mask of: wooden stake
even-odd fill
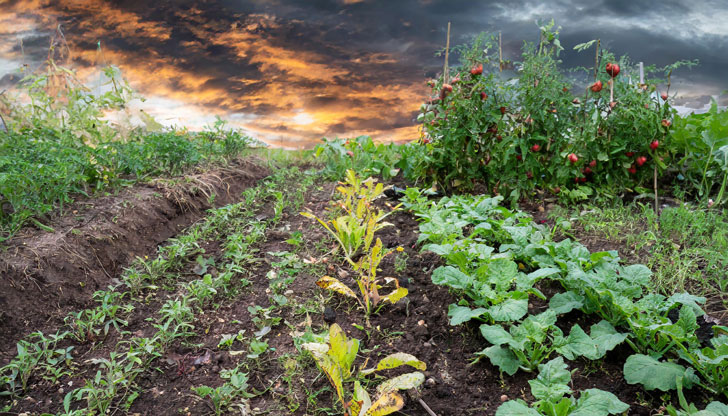
[[[447,37],[446,44],[445,59],[443,73],[443,81],[445,84],[449,83],[449,73],[448,62],[449,54],[450,34],[451,24],[452,23],[448,22]]]
[[[600,39],[598,39],[597,42],[595,56],[594,77],[594,82],[596,82],[597,81],[599,65],[599,59],[600,43]]]
[[[502,33],[503,32],[499,31],[499,72],[502,72],[503,67],[502,50]]]
[[[654,177],[653,175],[654,180],[653,185],[654,189],[655,201],[655,205],[654,207],[656,216],[657,215],[659,215],[659,201],[658,196],[657,175],[657,164],[655,161],[654,166]]]
[[[644,85],[644,66],[643,62],[640,62],[639,65],[640,83],[639,81],[640,85]]]

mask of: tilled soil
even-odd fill
[[[387,256],[379,276],[395,276],[409,289],[408,297],[394,305],[387,305],[371,317],[371,327],[365,328],[366,317],[356,303],[319,289],[314,282],[324,274],[338,276],[351,287],[356,287],[344,262],[336,259],[333,242],[316,222],[289,211],[275,227],[268,230],[257,254],[260,259],[245,275],[253,283],[233,296],[216,299],[216,305],[196,315],[195,330],[198,336],[176,343],[137,380],[142,390],[127,413],[140,415],[211,414],[210,404],[196,396],[190,389],[201,385],[222,386],[221,371],[239,366],[248,372],[251,397],[229,414],[258,415],[311,415],[340,414],[331,386],[308,355],[302,354],[295,340],[309,330],[319,334],[328,330],[322,313],[325,305],[335,310],[335,320],[349,336],[362,340],[356,365],[370,367],[390,352],[410,352],[428,365],[425,385],[416,393],[410,394],[401,415],[427,415],[418,398],[440,416],[461,415],[493,415],[502,401],[519,398],[532,402],[528,381],[537,375],[521,372],[513,376],[502,375],[486,358],[474,363],[475,353],[488,346],[475,323],[450,327],[447,315],[448,306],[457,300],[446,288],[432,284],[430,273],[443,262],[438,256],[417,247],[418,224],[408,212],[398,212],[387,219],[394,224],[378,233],[386,248],[404,247],[403,253]],[[3,334],[16,339],[32,329],[57,330],[59,315],[88,304],[89,294],[117,277],[134,256],[152,254],[156,245],[175,235],[180,221],[158,226],[162,231],[150,233],[156,221],[135,213],[137,209],[125,210],[117,196],[116,203],[100,202],[88,211],[97,213],[110,230],[117,225],[110,219],[117,215],[125,230],[140,230],[125,243],[121,237],[108,240],[101,266],[94,266],[95,245],[82,238],[95,229],[88,227],[78,237],[67,228],[65,238],[77,238],[86,251],[72,255],[59,249],[40,251],[34,261],[36,274],[51,268],[47,264],[59,264],[66,275],[32,279],[23,275],[26,289],[3,292],[5,304],[19,305],[32,302],[25,312],[13,312],[26,321],[17,326],[3,325]],[[283,319],[265,337],[271,349],[257,359],[245,359],[244,345],[236,341],[229,350],[217,347],[222,336],[243,330],[250,335],[257,330],[248,307],[270,305],[270,271],[282,272],[272,265],[279,260],[272,252],[294,251],[305,264],[285,291],[289,303],[275,309],[274,315]],[[629,415],[653,415],[652,403],[661,403],[659,392],[647,392],[624,381],[621,367],[631,351],[622,345],[597,362],[579,360],[567,363],[573,372],[572,389],[598,388],[612,392],[631,406]],[[114,330],[102,344],[77,345],[73,355],[78,367],[73,377],[65,377],[57,383],[33,379],[29,393],[13,407],[13,411],[35,413],[60,410],[65,392],[94,376],[97,367],[89,360],[106,357],[120,339]],[[163,301],[174,293],[161,291],[137,306],[125,329],[135,336],[149,336],[153,330],[147,318],[152,317]],[[305,208],[324,218],[335,185],[328,182],[306,193]],[[559,324],[566,332],[575,322],[584,327],[596,322],[577,311],[560,318]],[[205,245],[206,256],[217,259],[223,256],[219,242],[211,241]],[[34,287],[33,280],[50,293],[29,301],[26,292]],[[287,242],[296,230],[303,233],[303,242],[298,249]],[[405,271],[395,272],[395,255],[407,256]],[[539,313],[547,304],[533,300],[529,313]],[[199,218],[168,201],[168,209]],[[260,207],[262,218],[270,216],[270,203]],[[556,293],[560,288],[549,286],[539,288],[546,294]],[[254,175],[242,180],[240,189],[253,183]],[[150,218],[170,218],[161,207],[161,212]],[[83,270],[95,270],[94,278],[84,277]],[[57,295],[57,287],[76,295]],[[80,282],[97,288],[76,288]],[[197,210],[204,209],[204,203],[198,200]],[[104,211],[116,207],[116,215]],[[701,401],[697,391],[691,399]],[[43,317],[31,316],[37,310]],[[30,238],[43,239],[40,233]],[[16,350],[8,346],[11,356]]]
[[[7,243],[0,258],[0,363],[5,362],[13,353],[15,343],[32,331],[54,332],[68,312],[88,307],[93,293],[112,284],[124,268],[137,256],[155,256],[157,246],[203,216],[206,209],[238,201],[243,189],[254,185],[262,178],[268,175],[267,169],[251,161],[236,161],[228,166],[172,180],[158,180],[133,186],[115,195],[78,201],[65,209],[65,215],[54,218],[49,224],[55,231],[49,232],[33,228],[25,228]]]

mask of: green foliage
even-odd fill
[[[338,139],[328,140],[324,138],[322,144],[317,145],[314,149],[314,155],[325,164],[324,175],[330,179],[337,180],[345,176],[346,170],[353,170],[362,176],[378,176],[385,180],[395,177],[400,170],[393,168],[399,159],[398,148],[394,143],[383,144],[385,143],[376,144],[370,136],[360,136],[354,139]]]
[[[710,197],[714,197],[714,203],[719,205],[725,203],[726,199],[725,191],[728,178],[728,111],[718,109],[717,103],[713,99],[709,112],[702,114],[691,114],[687,116],[676,117],[673,132],[673,139],[676,151],[682,156],[677,165],[683,178],[694,190],[698,197],[705,201]]]
[[[0,396],[15,396],[25,392],[32,376],[39,375],[55,384],[62,376],[71,374],[70,369],[72,358],[71,352],[73,347],[60,348],[56,345],[68,336],[68,332],[58,333],[47,336],[40,332],[34,332],[28,338],[17,343],[17,355],[6,365],[0,369],[0,386],[4,389],[0,391]]]
[[[597,389],[589,389],[582,391],[577,400],[576,396],[565,397],[573,391],[569,386],[571,382],[571,373],[567,370],[567,366],[560,356],[544,364],[539,365],[539,376],[534,380],[529,380],[532,395],[537,400],[529,407],[522,399],[507,401],[496,410],[496,416],[537,416],[541,415],[556,416],[578,415],[583,416],[606,416],[612,414],[620,414],[625,412],[629,409],[629,405],[619,400],[614,394]]]
[[[224,384],[216,388],[207,386],[191,387],[192,391],[203,399],[208,399],[212,409],[215,415],[219,415],[224,414],[226,410],[231,407],[238,398],[249,398],[254,396],[247,392],[248,388],[248,377],[246,373],[240,373],[235,369],[233,370],[223,371],[224,377],[228,379]]]
[[[479,329],[490,345],[475,355],[487,358],[503,372],[513,375],[519,370],[531,371],[556,353],[570,360],[582,357],[595,361],[624,341],[636,352],[623,366],[626,382],[644,385],[646,389],[675,390],[680,382],[687,387],[698,384],[715,395],[726,392],[726,370],[728,359],[723,344],[728,337],[714,338],[712,348],[702,348],[696,336],[697,318],[704,314],[700,306],[706,298],[680,292],[667,296],[653,293],[650,269],[640,264],[622,265],[615,252],[591,252],[582,245],[569,239],[553,242],[550,232],[524,215],[498,207],[502,197],[456,196],[430,201],[423,197],[422,191],[409,189],[405,191],[404,205],[412,209],[420,220],[420,239],[426,243],[422,248],[442,256],[446,263],[433,271],[432,282],[450,288],[461,300],[449,307],[450,324],[456,325],[473,319],[484,322]],[[565,290],[550,297],[548,310],[536,315],[528,315],[528,302],[531,295],[547,299],[534,285],[544,279],[559,283]],[[588,333],[578,325],[572,325],[567,336],[557,324],[558,316],[575,310],[601,317],[601,321],[591,327]]]
[[[517,201],[537,187],[550,190],[571,202],[585,199],[598,193],[609,196],[627,189],[643,189],[653,174],[652,166],[662,172],[671,164],[677,150],[671,144],[670,124],[676,113],[668,102],[659,98],[655,88],[663,79],[649,79],[645,85],[638,85],[630,80],[638,79],[637,67],[623,57],[618,59],[606,50],[598,50],[596,70],[581,68],[577,84],[572,84],[573,76],[567,76],[558,57],[560,51],[559,32],[552,23],[540,27],[541,37],[537,45],[526,42],[513,79],[508,79],[501,73],[496,38],[481,35],[470,45],[458,48],[463,62],[448,74],[431,81],[432,97],[422,108],[418,120],[423,123],[424,136],[419,141],[426,154],[411,158],[413,176],[432,182],[445,189],[470,188],[476,182],[482,182],[488,189]],[[664,68],[647,67],[647,74],[668,73],[682,66],[692,66],[695,62],[679,62]],[[605,70],[606,63],[619,63],[621,74],[613,79]],[[581,81],[588,77],[603,84],[601,91],[592,91]],[[592,42],[576,46],[583,51],[592,46]],[[654,151],[648,145],[656,139],[660,142]],[[471,70],[482,65],[482,73]],[[572,161],[567,157],[572,154],[577,158]]]

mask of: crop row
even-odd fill
[[[75,342],[95,345],[106,340],[112,329],[118,332],[119,340],[107,357],[91,359],[96,371],[85,378],[84,385],[66,393],[63,403],[63,415],[104,414],[118,410],[128,410],[140,393],[137,381],[175,343],[189,344],[189,339],[198,335],[195,328],[196,315],[219,305],[219,301],[233,296],[250,283],[245,277],[249,267],[257,261],[256,248],[265,238],[265,230],[279,222],[285,210],[298,209],[303,201],[303,192],[312,182],[312,176],[303,176],[304,180],[295,184],[296,190],[290,190],[291,198],[283,198],[292,177],[301,178],[297,169],[283,169],[257,187],[244,190],[242,202],[211,210],[208,217],[159,249],[159,255],[152,259],[140,258],[123,273],[119,284],[95,293],[96,307],[69,314],[64,329],[53,335],[34,333],[18,343],[18,354],[10,363],[0,369],[0,397],[19,398],[28,391],[30,380],[43,378],[54,383],[73,375],[78,365],[73,362],[73,346],[61,347]],[[194,388],[196,395],[208,400],[216,414],[223,412],[236,397],[247,397],[247,375],[238,367],[220,372],[225,384],[216,388],[201,386]],[[270,316],[271,309],[258,306],[249,311],[259,329],[251,338],[240,333],[226,336],[220,341],[220,348],[228,348],[236,341],[244,342],[247,358],[254,360],[269,349],[265,336],[280,319]],[[157,313],[147,319],[154,331],[149,337],[132,336],[125,328],[137,302],[150,302],[161,289],[171,293],[167,299],[159,302]],[[207,240],[223,240],[221,258],[206,258],[201,243]],[[272,201],[272,217],[259,219],[257,211],[263,201]],[[273,279],[270,284],[278,284],[272,294],[280,301],[286,284]],[[194,278],[186,283],[184,278],[191,274]]]
[[[443,257],[447,264],[433,271],[432,282],[452,288],[462,299],[449,308],[450,323],[455,326],[471,320],[481,321],[480,331],[490,346],[476,354],[477,358],[487,358],[502,371],[512,375],[519,371],[555,372],[564,363],[551,358],[558,355],[570,360],[580,357],[591,360],[599,359],[619,344],[626,343],[635,352],[624,362],[624,377],[629,384],[642,384],[646,390],[677,390],[682,397],[682,389],[698,385],[715,396],[728,396],[728,328],[714,326],[715,335],[707,343],[698,339],[696,332],[704,314],[699,305],[706,299],[681,292],[667,297],[650,292],[650,270],[642,265],[622,265],[615,251],[591,253],[582,245],[567,239],[557,242],[552,240],[552,231],[534,222],[528,215],[501,207],[502,197],[454,196],[431,201],[423,190],[408,188],[403,199],[405,207],[413,211],[420,221],[420,241],[426,244],[422,247]],[[531,385],[538,402],[532,405],[544,414],[585,414],[576,399],[569,400],[559,412],[547,411],[544,403],[559,407],[563,394],[545,396],[537,394],[532,381]],[[559,317],[576,309],[601,320],[586,331],[576,323],[566,335],[556,324]],[[548,298],[539,290],[548,280],[560,285],[563,291]],[[529,303],[536,298],[548,302],[548,308],[539,314],[529,314]],[[523,404],[506,403],[498,415],[517,414]],[[622,413],[620,405],[598,412],[592,408],[588,414]],[[592,390],[589,395],[599,395],[599,402],[617,403]],[[728,409],[716,402],[710,409]]]

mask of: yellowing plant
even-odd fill
[[[318,365],[325,374],[334,388],[338,398],[344,407],[346,416],[383,416],[396,412],[404,407],[404,399],[398,391],[418,387],[424,380],[424,375],[421,371],[426,370],[426,364],[410,354],[404,353],[394,353],[380,360],[376,367],[359,371],[355,378],[353,363],[359,348],[359,340],[354,338],[348,339],[345,333],[336,323],[329,328],[328,342],[324,343],[306,343],[301,346],[311,353]],[[359,378],[382,370],[396,368],[404,365],[408,365],[420,371],[403,374],[385,381],[377,387],[374,400],[370,395],[361,385]],[[354,382],[354,390],[349,395],[345,387],[345,382]],[[352,396],[347,402],[346,396]]]
[[[399,205],[393,208],[388,214],[373,206],[373,202],[382,195],[386,188],[372,178],[362,180],[353,170],[347,170],[346,181],[336,188],[343,197],[339,205],[346,214],[329,221],[325,221],[308,212],[300,213],[304,216],[315,219],[334,237],[342,249],[345,259],[357,274],[356,279],[361,297],[338,279],[330,276],[324,276],[316,283],[321,287],[356,299],[369,315],[374,307],[385,301],[395,303],[407,295],[407,289],[400,287],[397,279],[392,277],[378,278],[377,274],[379,265],[384,257],[393,252],[383,248],[381,240],[375,237],[375,232],[391,224],[382,220],[399,208]],[[380,295],[379,290],[383,287],[382,283],[392,286],[392,291],[386,295]]]

